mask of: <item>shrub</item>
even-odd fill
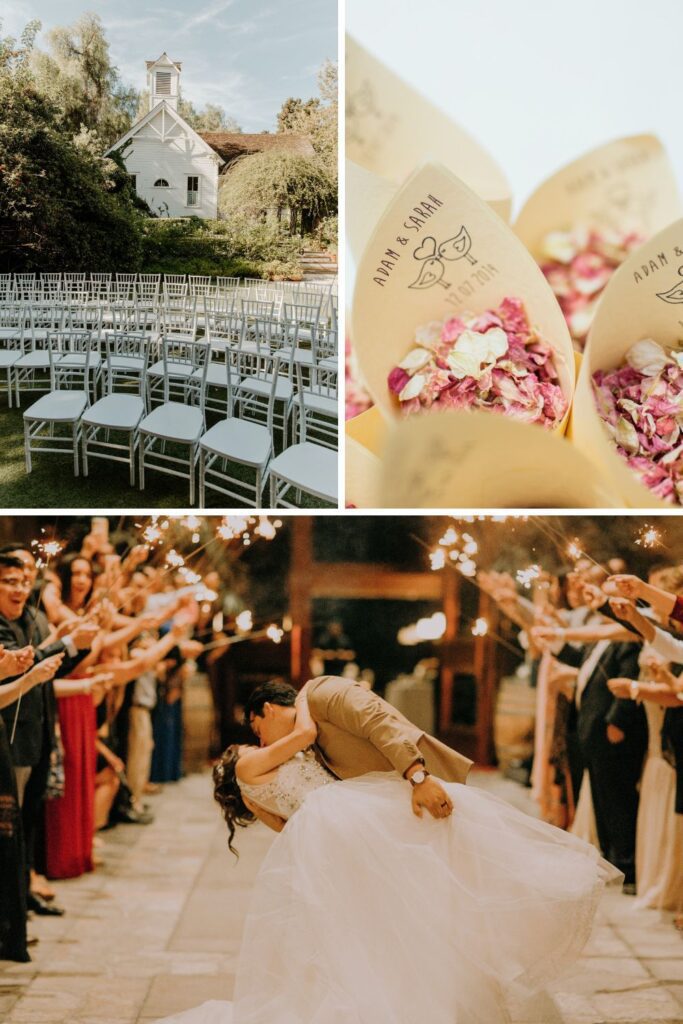
[[[226,276],[261,276],[264,263],[295,263],[301,247],[301,240],[278,232],[274,226],[267,224],[251,224],[239,218],[229,222],[208,221],[195,218],[173,220],[161,219],[146,221],[143,245],[143,264],[147,272],[206,274]]]

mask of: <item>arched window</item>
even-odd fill
[[[161,188],[169,188],[169,182],[164,178],[158,178],[154,183],[154,187]]]

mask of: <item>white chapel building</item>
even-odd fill
[[[108,152],[126,147],[123,158],[137,192],[157,215],[175,218],[193,216],[216,219],[219,167],[225,162],[178,113],[179,83],[182,65],[163,53],[157,61],[147,61],[147,80],[150,98],[149,111]]]
[[[124,149],[123,161],[138,193],[157,216],[175,218],[195,216],[208,219],[217,218],[219,175],[238,157],[265,150],[284,150],[306,156],[314,156],[314,150],[309,139],[302,135],[266,132],[257,134],[221,132],[197,133],[178,113],[179,87],[182,64],[163,53],[157,60],[146,62],[149,97],[149,111],[119,140],[109,149],[108,153]]]

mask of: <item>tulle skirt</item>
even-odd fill
[[[511,996],[522,997],[544,986],[576,961],[589,935],[603,885],[623,877],[584,841],[524,814],[488,792],[458,784],[446,784],[455,806],[450,819],[415,818],[405,781],[392,774],[374,774],[324,787],[312,793],[272,844],[257,879],[246,923],[238,967],[234,1005],[213,1002],[168,1020],[176,1024],[412,1024],[419,1019],[434,1024],[496,1024],[509,1020],[506,1007]]]

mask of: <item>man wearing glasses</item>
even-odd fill
[[[97,625],[85,622],[70,626],[69,632],[59,636],[52,632],[44,613],[28,603],[38,572],[33,554],[22,546],[8,545],[0,551],[0,643],[7,650],[32,649],[34,663],[58,653],[66,652],[59,674],[68,674],[84,651],[89,649],[98,631]],[[46,789],[51,753],[55,743],[56,705],[52,680],[23,694],[20,704],[16,701],[0,712],[4,718],[16,782],[19,805],[21,809],[27,865],[29,871],[32,865],[36,830]],[[34,906],[30,907],[40,913],[60,913],[42,905]]]

